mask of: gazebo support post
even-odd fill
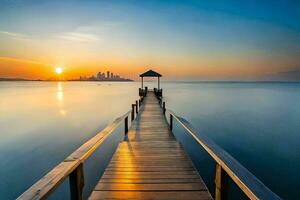
[[[141,77],[142,80],[141,85],[142,83],[141,87],[143,90],[143,77]]]
[[[158,77],[158,90],[160,90],[160,77]]]

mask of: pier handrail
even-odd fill
[[[224,194],[226,190],[228,183],[227,177],[229,176],[237,185],[250,199],[273,200],[281,198],[274,193],[257,178],[250,172],[228,153],[223,149],[202,133],[197,133],[189,122],[183,118],[178,116],[171,110],[167,109],[170,114],[170,129],[173,130],[173,118],[175,118],[184,129],[195,139],[197,143],[201,145],[211,157],[215,160],[216,164],[216,175],[215,180],[216,188],[216,192],[215,196],[217,200],[226,198]]]
[[[82,199],[83,188],[84,186],[83,163],[96,149],[100,147],[102,143],[106,140],[123,121],[125,122],[125,135],[128,131],[128,116],[131,115],[134,119],[134,110],[131,110],[123,115],[117,118],[105,128],[81,146],[70,155],[66,159],[60,163],[42,178],[33,185],[20,196],[19,195],[18,200],[27,200],[46,199],[69,175],[70,181],[71,199]]]

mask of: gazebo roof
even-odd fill
[[[150,71],[145,72],[142,74],[140,74],[140,77],[161,77],[162,75],[152,70],[148,70]]]

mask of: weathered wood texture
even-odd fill
[[[92,199],[183,199],[212,199],[210,194],[198,173],[193,166],[190,160],[179,143],[178,143],[170,130],[163,113],[153,92],[148,92],[147,97],[145,97],[143,105],[136,119],[129,130],[125,140],[120,143],[108,167],[89,198]]]

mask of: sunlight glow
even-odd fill
[[[63,73],[63,69],[61,67],[57,67],[56,66],[55,71],[57,74],[62,74]]]

